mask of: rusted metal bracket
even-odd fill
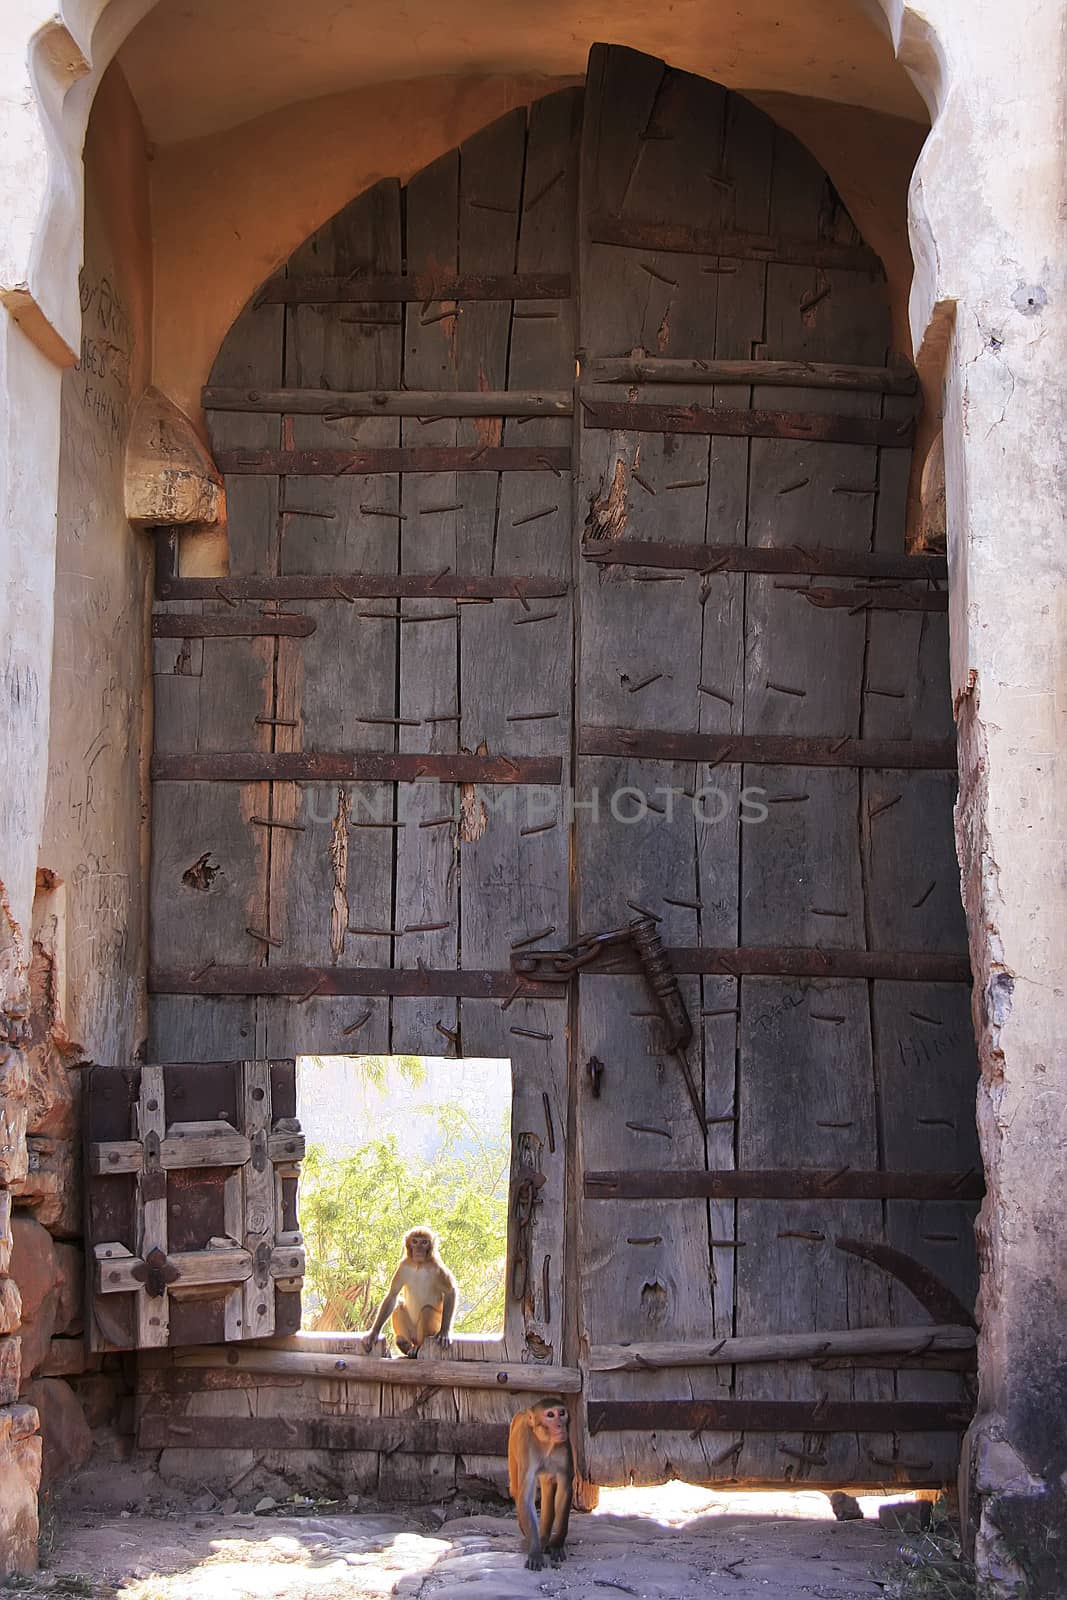
[[[978,1325],[973,1315],[953,1291],[933,1270],[901,1250],[880,1242],[839,1236],[834,1242],[838,1249],[867,1260],[880,1267],[901,1282],[930,1315],[935,1324],[951,1324],[976,1329]]]
[[[707,1134],[707,1124],[700,1092],[693,1077],[686,1053],[693,1031],[670,959],[659,933],[656,919],[648,914],[633,919],[624,927],[589,935],[558,951],[512,952],[511,969],[525,982],[548,982],[564,980],[596,962],[604,951],[626,944],[632,948],[655,1002],[665,1033],[663,1050],[677,1057],[693,1109],[703,1133]],[[593,1097],[599,1096],[599,1073],[593,1077]]]

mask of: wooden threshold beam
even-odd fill
[[[758,735],[687,733],[585,725],[580,731],[579,754],[588,757],[615,757],[667,761],[801,767],[830,767],[953,771],[956,767],[955,740],[898,740],[838,738],[809,738],[780,735]]]
[[[688,570],[700,573],[733,572],[861,577],[910,581],[947,579],[947,558],[933,555],[894,555],[835,549],[816,545],[805,547],[727,546],[625,539],[611,540],[585,540],[580,549],[585,560],[610,565],[626,565],[667,570]]]
[[[457,447],[420,446],[358,449],[255,450],[239,449],[217,452],[216,465],[224,475],[259,474],[305,476],[379,475],[401,473],[452,473],[512,471],[547,472],[559,477],[571,467],[570,449],[552,446],[512,447]]]
[[[986,1191],[982,1175],[976,1168],[965,1172],[892,1171],[844,1169],[688,1170],[637,1169],[610,1171],[587,1171],[584,1175],[584,1195],[589,1200],[695,1199],[791,1201],[810,1200],[870,1200],[979,1201]]]
[[[403,1417],[393,1418],[330,1415],[312,1418],[268,1417],[216,1417],[147,1410],[141,1415],[137,1436],[138,1446],[148,1449],[183,1448],[267,1451],[290,1450],[332,1450],[426,1455],[443,1454],[505,1456],[507,1449],[508,1424]]]
[[[496,785],[559,785],[562,777],[561,757],[484,756],[467,754],[415,754],[299,752],[216,752],[196,755],[155,755],[151,762],[151,777],[154,782],[408,782],[431,781]]]
[[[343,1354],[252,1346],[203,1347],[174,1353],[172,1366],[181,1369],[207,1369],[224,1368],[253,1373],[387,1383],[400,1386],[457,1388],[529,1393],[578,1393],[583,1385],[579,1369],[550,1365],[420,1357],[414,1360],[366,1355],[356,1349],[354,1339],[352,1354]]]
[[[584,427],[591,429],[681,435],[772,438],[898,448],[910,447],[914,431],[914,418],[899,420],[758,409],[739,410],[628,403],[595,400],[581,397]]]
[[[583,369],[582,378],[591,384],[679,384],[689,386],[728,386],[789,387],[883,393],[904,396],[916,395],[919,381],[911,363],[903,360],[883,367],[798,361],[752,361],[631,356],[627,357],[591,359]]]
[[[967,1403],[907,1401],[819,1401],[756,1400],[686,1401],[614,1400],[589,1400],[585,1406],[590,1435],[633,1430],[647,1431],[734,1432],[823,1434],[845,1432],[899,1433],[912,1432],[963,1432],[972,1420],[973,1408]]]
[[[972,1328],[953,1325],[919,1325],[911,1326],[835,1330],[727,1338],[701,1343],[640,1342],[593,1346],[581,1364],[586,1372],[653,1371],[676,1368],[717,1367],[755,1363],[805,1361],[819,1363],[825,1359],[845,1358],[860,1363],[865,1356],[895,1356],[918,1359],[940,1354],[975,1355],[977,1336]]]
[[[316,276],[275,277],[267,281],[256,294],[254,304],[375,304],[416,302],[569,299],[573,289],[569,274],[532,272],[511,274],[443,273],[411,274],[352,274],[346,277]]]
[[[434,391],[394,390],[348,391],[308,388],[250,389],[206,385],[201,392],[204,410],[327,416],[328,420],[372,416],[398,416],[428,419],[442,417],[497,417],[570,416],[573,411],[573,397],[570,391],[509,390],[505,391]]]

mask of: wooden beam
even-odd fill
[[[628,248],[779,262],[802,265],[818,265],[885,275],[879,256],[865,246],[739,231],[702,228],[681,224],[623,219],[603,214],[592,214],[588,223],[589,238],[595,243]]]
[[[986,1188],[980,1171],[954,1172],[854,1170],[846,1167],[839,1169],[706,1170],[702,1169],[587,1171],[584,1175],[584,1192],[587,1199],[682,1199],[691,1198],[775,1200],[864,1200],[973,1201],[982,1199]]]
[[[199,1286],[238,1283],[252,1276],[252,1256],[248,1251],[234,1247],[171,1253],[167,1254],[167,1266],[176,1270],[177,1276],[167,1285],[171,1291],[182,1286]],[[97,1246],[95,1291],[101,1294],[137,1292],[144,1287],[145,1259],[135,1256],[105,1258],[100,1251],[109,1248]]]
[[[907,360],[883,367],[795,361],[756,361],[646,357],[593,358],[583,370],[582,377],[591,384],[682,384],[688,387],[730,385],[844,390],[908,396],[918,392],[917,372]]]
[[[924,1357],[940,1352],[974,1352],[977,1334],[969,1327],[920,1325],[885,1328],[835,1330],[720,1339],[699,1344],[656,1342],[593,1346],[581,1366],[588,1372],[649,1371],[683,1367],[718,1367],[753,1363],[803,1361],[820,1362],[825,1358],[845,1358],[859,1362],[866,1356]]]
[[[890,1401],[829,1401],[737,1400],[703,1401],[589,1400],[586,1407],[589,1433],[628,1431],[753,1432],[820,1434],[846,1432],[963,1432],[970,1423],[974,1409],[966,1403]]]
[[[398,574],[338,573],[271,576],[232,576],[221,579],[164,577],[156,582],[156,598],[161,601],[214,600],[221,598],[237,601],[260,600],[335,600],[351,602],[379,599],[429,599],[438,600],[477,599],[532,600],[564,597],[570,590],[560,579],[528,576],[481,576],[458,574]],[[292,509],[285,514],[294,518],[302,513]]]
[[[671,570],[689,570],[701,573],[739,572],[881,578],[903,580],[947,580],[946,557],[875,554],[814,546],[804,547],[725,546],[710,544],[684,544],[665,541],[586,539],[581,548],[584,559],[610,565],[625,565]]]
[[[344,968],[272,965],[268,968],[208,963],[198,968],[150,968],[147,987],[153,994],[249,995],[289,995],[304,999],[329,996],[454,997],[506,1000],[523,998],[523,986],[512,972],[465,969]],[[538,984],[524,997],[538,1000],[563,1000],[567,986],[558,983]]]
[[[401,1417],[395,1418],[331,1415],[316,1418],[187,1416],[149,1411],[142,1413],[137,1434],[138,1446],[146,1449],[183,1448],[267,1451],[290,1450],[328,1450],[426,1455],[453,1454],[503,1457],[507,1451],[508,1424]]]
[[[460,446],[418,446],[353,449],[262,450],[236,449],[217,452],[217,466],[224,475],[260,474],[310,476],[373,475],[403,473],[478,472],[522,471],[527,472],[547,472],[559,477],[571,468],[570,448],[550,446],[512,447]]]
[[[910,448],[914,430],[914,418],[898,420],[757,409],[733,410],[683,406],[619,403],[581,398],[584,426],[593,429],[678,435],[775,438],[897,448]]]
[[[778,766],[940,770],[953,771],[956,767],[955,740],[887,740],[840,738],[807,738],[779,735],[676,733],[663,730],[583,726],[579,746],[581,755],[720,764],[753,764]]]
[[[570,416],[573,411],[573,395],[567,391],[510,390],[506,391],[445,391],[399,390],[347,391],[309,388],[286,388],[267,390],[206,386],[201,390],[204,410],[325,416],[332,419],[369,416],[444,417],[495,417]]]
[[[184,1125],[172,1125],[160,1145],[160,1164],[164,1171],[244,1165],[251,1157],[251,1141],[225,1123],[198,1127],[192,1123],[184,1126],[187,1131],[177,1132]],[[144,1148],[138,1140],[94,1142],[90,1144],[88,1156],[89,1171],[92,1176],[115,1176],[140,1172],[143,1165]],[[273,1163],[299,1162],[304,1157],[306,1142],[303,1133],[276,1133],[269,1136],[267,1146],[269,1160]]]
[[[573,291],[569,274],[552,273],[488,274],[443,272],[415,274],[353,274],[346,277],[312,276],[274,277],[264,284],[255,297],[254,304],[368,304],[457,301],[568,299]]]
[[[559,785],[563,766],[560,757],[522,757],[469,755],[297,752],[217,752],[198,755],[155,755],[151,761],[151,778],[157,782],[406,782],[431,781],[496,785]]]
[[[527,1393],[578,1393],[583,1385],[578,1368],[534,1364],[420,1357],[415,1360],[364,1355],[357,1350],[354,1341],[351,1355],[259,1347],[210,1347],[176,1352],[173,1366],[184,1369],[227,1368],[258,1373],[393,1384],[401,1386],[479,1389]]]
[[[307,637],[316,631],[316,620],[310,616],[275,614],[271,615],[237,616],[232,614],[182,615],[155,613],[152,618],[152,637],[189,638]]]

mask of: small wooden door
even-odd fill
[[[483,1355],[583,1370],[581,1457],[593,1481],[938,1482],[954,1471],[971,1334],[892,1334],[920,1323],[967,1321],[974,1288],[970,1220],[978,1181],[966,956],[951,829],[954,753],[947,690],[945,563],[904,553],[904,509],[915,404],[914,373],[890,357],[884,276],[812,157],[741,97],[628,50],[596,46],[586,84],[507,115],[405,184],[382,182],[321,227],[260,290],[227,335],[204,397],[213,449],[226,480],[230,573],[223,579],[185,576],[164,542],[157,576],[151,1055],[188,1062],[385,1051],[508,1057],[513,1071],[513,1188],[505,1336]],[[579,963],[557,952],[641,916],[693,1027],[683,1070],[629,942]],[[504,1424],[513,1400],[463,1396],[460,1383],[428,1400],[427,1417]],[[359,1414],[393,1415],[400,1402],[381,1383],[357,1385]],[[818,1333],[838,1341],[822,1366]],[[847,1344],[867,1328],[878,1350]]]
[[[299,1327],[304,1255],[296,1208],[297,1184],[304,1143],[295,1113],[295,1062],[278,1060],[116,1068],[93,1067],[88,1073],[85,1107],[91,1324],[92,1349],[143,1349],[240,1340],[295,1332]]]

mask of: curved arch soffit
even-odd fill
[[[80,344],[81,316],[77,281],[82,259],[84,199],[83,146],[91,106],[103,74],[132,29],[152,10],[159,0],[61,0],[58,18],[47,20],[31,38],[28,59],[28,84],[40,123],[24,140],[30,156],[24,166],[23,201],[16,219],[6,261],[0,262],[0,295],[25,324],[26,330],[57,364],[73,364]],[[901,0],[857,0],[864,10],[888,33],[897,56],[929,107],[935,130],[944,104],[947,80],[945,53],[932,25],[919,6],[908,6]],[[928,217],[920,203],[911,207],[910,230],[917,264],[933,263],[935,254]],[[912,321],[917,346],[936,298],[936,287],[931,281],[921,298],[913,294]]]

